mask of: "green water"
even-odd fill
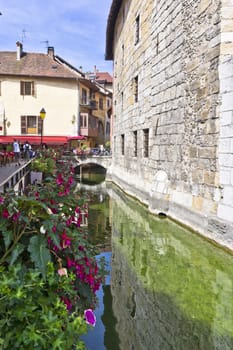
[[[114,188],[109,188],[109,196],[94,195],[89,207],[89,226],[93,240],[98,244],[104,244],[104,251],[113,251],[109,259],[111,268],[109,281],[100,294],[99,320],[102,324],[97,333],[91,332],[87,341],[88,349],[93,350],[113,349],[132,350],[233,350],[233,256],[211,244],[197,235],[181,227],[167,219],[160,219],[150,213],[140,204],[130,199]],[[107,297],[111,302],[105,303]],[[101,341],[101,346],[97,339]]]

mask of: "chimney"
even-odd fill
[[[20,60],[22,56],[23,48],[23,46],[21,42],[17,41],[16,44],[17,48],[16,55],[17,60]]]
[[[54,59],[54,47],[50,46],[48,46],[48,56],[53,59]]]

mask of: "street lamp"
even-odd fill
[[[40,112],[41,124],[41,147],[43,143],[43,124],[46,114],[46,112],[44,108],[42,108]]]

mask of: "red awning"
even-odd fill
[[[41,136],[31,136],[27,135],[23,136],[19,136],[15,135],[11,136],[2,136],[4,135],[0,136],[0,143],[13,143],[14,138],[15,139],[17,140],[21,143],[23,143],[27,141],[31,144],[33,145],[33,144],[37,145],[41,143]],[[82,140],[86,138],[83,136],[75,136],[71,137],[63,136],[43,136],[42,141],[46,144],[55,145],[59,145],[67,143],[70,140]]]
[[[68,137],[67,139],[68,141],[73,140],[84,140],[87,138],[84,136],[71,136],[73,137]]]

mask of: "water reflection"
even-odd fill
[[[142,350],[146,349],[209,350],[233,350],[233,275],[232,266],[233,258],[229,255],[211,245],[197,236],[169,221],[157,219],[151,215],[141,206],[112,191],[112,254],[111,287],[113,299],[113,310],[117,320],[117,330],[120,340],[120,349],[129,349]]]
[[[103,248],[103,253],[107,258],[111,271],[107,278],[106,286],[103,286],[99,293],[100,306],[97,310],[97,328],[90,332],[86,339],[87,349],[92,350],[192,350],[233,350],[233,257],[210,244],[196,235],[165,219],[161,219],[149,214],[144,207],[126,197],[115,188],[110,188],[109,192],[110,200],[106,194],[93,193],[89,208],[89,229],[93,241]]]

